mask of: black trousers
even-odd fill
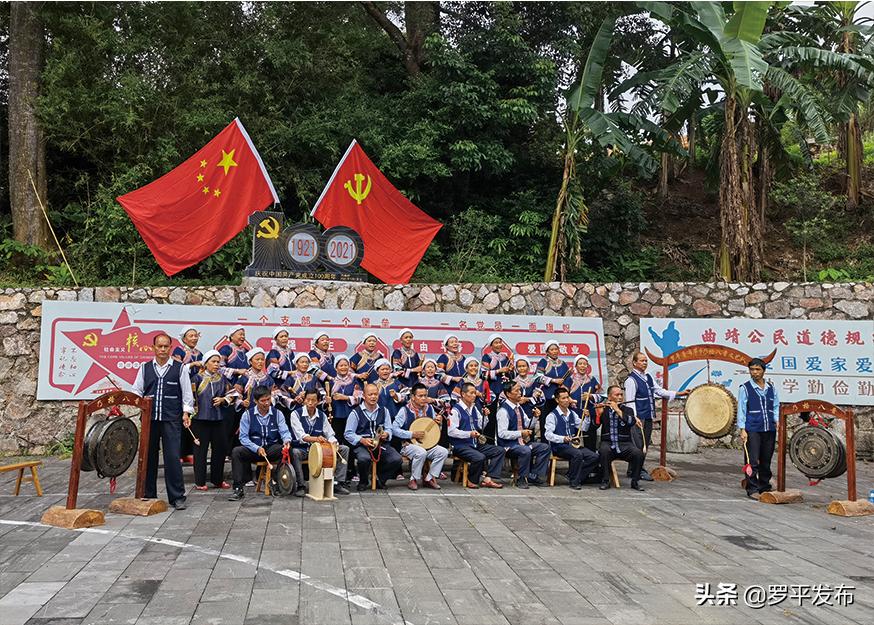
[[[487,475],[491,478],[500,478],[505,453],[505,449],[496,445],[486,444],[474,446],[457,445],[453,447],[453,455],[461,459],[470,463],[468,477],[471,482],[478,484],[481,480],[484,467],[487,460],[489,461],[487,471]]]
[[[346,445],[351,451],[354,446],[350,444],[345,437],[345,431],[347,420],[347,418],[334,418],[331,424],[340,445]],[[349,453],[347,470],[346,475],[346,483],[350,480],[352,476],[356,474],[356,457],[354,453]]]
[[[584,447],[577,449],[567,443],[557,444],[552,446],[552,452],[553,454],[569,461],[569,467],[567,476],[570,486],[580,485],[585,479],[598,465],[599,457],[598,453]]]
[[[210,465],[210,482],[217,487],[223,483],[225,458],[227,454],[227,435],[225,423],[220,421],[193,419],[190,428],[200,441],[200,445],[193,445],[195,485],[200,486],[206,485],[207,452],[211,450]]]
[[[231,455],[232,463],[233,485],[234,489],[242,489],[244,484],[251,479],[251,465],[255,462],[262,461],[263,457],[241,445],[234,448]],[[279,442],[264,448],[270,463],[277,464],[281,458],[283,443]]]
[[[602,441],[599,452],[601,459],[601,463],[603,480],[608,481],[611,474],[610,469],[610,463],[617,458],[629,462],[630,475],[633,482],[637,482],[640,478],[641,471],[644,458],[643,451],[630,442],[618,442],[619,449],[618,453],[613,449],[608,441]]]
[[[772,489],[770,483],[772,476],[771,463],[776,441],[776,431],[772,430],[767,432],[748,432],[747,448],[753,473],[747,479],[747,490],[749,494],[766,492]]]
[[[401,472],[402,460],[401,456],[390,444],[383,442],[380,446],[381,451],[377,465],[377,481],[384,483],[388,480],[396,477]],[[356,467],[359,473],[359,485],[369,483],[371,469],[371,465],[373,461],[369,449],[362,445],[357,445],[354,449],[354,454],[356,458]]]
[[[185,489],[180,454],[180,448],[182,424],[181,417],[173,420],[152,420],[150,426],[150,430],[145,487],[145,498],[157,498],[157,480],[159,443],[163,453],[164,475],[168,501],[172,506],[176,501],[185,499]]]
[[[549,445],[541,442],[533,441],[525,445],[521,445],[510,448],[506,448],[506,457],[516,459],[519,479],[527,479],[533,475],[540,479],[544,478],[548,468],[548,464],[551,451]]]

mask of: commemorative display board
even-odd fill
[[[173,347],[179,345],[179,333],[186,326],[194,326],[202,333],[198,348],[202,351],[220,347],[227,342],[227,332],[232,326],[243,325],[248,345],[270,349],[273,329],[279,326],[288,327],[291,347],[296,352],[311,350],[313,335],[325,331],[331,339],[330,351],[352,356],[365,332],[372,332],[379,337],[379,349],[388,356],[399,344],[398,334],[402,328],[411,328],[415,337],[414,347],[419,353],[436,358],[442,353],[444,337],[451,332],[459,338],[463,354],[481,358],[489,334],[500,333],[513,353],[539,359],[544,353],[543,344],[550,339],[558,340],[562,357],[570,363],[579,354],[587,355],[593,373],[605,388],[608,383],[602,320],[598,318],[353,310],[299,309],[74,302],[43,301],[37,398],[41,400],[90,399],[118,388],[131,390],[139,367],[153,358],[152,343],[156,334],[163,331],[173,337]]]
[[[301,224],[285,225],[283,212],[259,211],[250,216],[249,223],[253,228],[252,261],[243,274],[249,277],[351,281],[367,281],[367,274],[359,267],[364,255],[363,241],[356,231],[344,226],[336,226],[322,232],[313,224]]]

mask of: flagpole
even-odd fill
[[[27,171],[31,184],[34,190],[35,194],[57,246],[61,254],[65,264],[72,277],[75,286],[78,288],[78,283],[64,252],[59,242],[48,215],[35,184],[33,177],[29,168],[28,167]]]
[[[331,186],[338,172],[353,148],[357,143],[357,139],[353,139],[346,151],[333,172],[322,192],[315,204],[310,214],[310,217],[314,215],[326,193]]]

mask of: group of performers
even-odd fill
[[[296,353],[290,347],[288,329],[275,328],[270,351],[247,347],[244,327],[230,328],[227,343],[218,350],[198,351],[198,329],[189,326],[180,334],[181,346],[171,351],[172,340],[166,333],[154,337],[154,360],[140,367],[134,386],[137,394],[154,398],[145,496],[155,498],[159,441],[162,447],[168,500],[178,510],[187,506],[180,458],[184,427],[200,442],[194,448],[195,490],[207,490],[207,458],[210,462],[208,479],[214,488],[233,489],[230,500],[240,500],[252,478],[252,463],[265,459],[275,463],[287,452],[296,476],[295,496],[305,495],[303,461],[312,442],[332,443],[341,458],[334,475],[334,493],[348,494],[357,476],[357,489],[385,488],[389,480],[405,478],[409,489],[440,489],[444,463],[450,454],[468,464],[466,488],[503,488],[501,474],[505,458],[512,459],[518,489],[544,485],[551,454],[567,460],[569,488],[580,490],[585,482],[600,483],[600,489],[610,488],[610,463],[617,458],[627,461],[631,489],[643,491],[640,482],[653,479],[642,466],[651,437],[656,397],[672,399],[689,393],[664,390],[647,371],[647,355],[636,352],[625,384],[602,389],[585,356],[577,356],[570,365],[561,359],[558,341],[544,343],[545,356],[536,360],[509,352],[500,334],[491,334],[481,359],[462,356],[460,339],[451,333],[443,340],[443,353],[435,360],[415,352],[413,331],[405,329],[398,335],[400,346],[389,355],[379,352],[376,334],[367,333],[353,356],[330,353],[328,333],[316,333],[310,350]],[[767,434],[770,412],[778,403],[773,385],[755,384],[741,410],[753,405],[763,414],[745,421],[766,432],[750,433],[750,448],[755,449],[754,470],[763,465],[761,479],[749,481],[755,491],[767,487],[773,442]],[[440,441],[427,449],[419,445],[426,433],[412,426],[424,417],[440,426]],[[224,461],[231,456],[233,484],[224,481]],[[411,460],[410,478],[402,476],[402,456]],[[376,484],[370,484],[372,463],[376,463]]]

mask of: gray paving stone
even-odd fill
[[[137,622],[145,607],[146,603],[122,603],[116,604],[102,603],[98,603],[82,621],[82,625],[133,625]]]

